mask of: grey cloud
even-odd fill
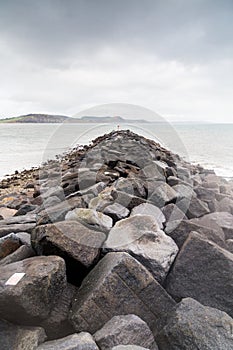
[[[232,1],[224,0],[220,2],[215,0],[169,0],[165,1],[147,0],[62,0],[36,0],[6,1],[2,0],[0,4],[0,33],[22,56],[28,56],[41,63],[48,64],[69,64],[75,59],[83,58],[87,55],[93,55],[103,47],[109,47],[114,46],[123,49],[128,46],[133,50],[143,50],[151,54],[167,59],[175,59],[185,62],[206,59],[212,60],[227,54],[232,54],[232,44],[233,24],[232,17],[233,5]]]

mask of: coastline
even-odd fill
[[[140,336],[137,345],[145,345],[152,350],[156,344],[169,346],[170,338],[166,333],[166,327],[170,327],[178,312],[183,317],[176,323],[180,330],[172,329],[171,341],[175,338],[180,347],[188,341],[194,344],[200,335],[193,332],[186,334],[186,325],[193,330],[200,326],[208,340],[219,330],[219,319],[228,324],[233,324],[233,303],[229,297],[233,291],[233,183],[198,165],[191,164],[154,141],[127,130],[122,130],[99,136],[89,145],[79,146],[40,167],[19,173],[1,182],[0,205],[0,317],[6,330],[2,341],[9,341],[9,329],[40,327],[40,340],[37,332],[36,341],[46,344],[45,340],[51,341],[55,349],[59,347],[59,342],[69,342],[84,331],[95,345],[99,340],[99,332],[107,328],[106,338],[115,331],[116,324],[122,324],[122,316],[131,324],[129,336],[134,337],[134,323],[142,322],[150,337],[146,340]],[[226,329],[218,338],[221,344],[233,345]],[[208,320],[211,316],[211,332]]]

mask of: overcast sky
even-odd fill
[[[233,0],[68,0],[0,0],[0,117],[14,116],[34,112],[73,115],[86,108],[105,103],[126,103],[140,105],[153,110],[169,120],[202,120],[218,122],[233,122]]]

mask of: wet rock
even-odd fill
[[[25,327],[14,325],[6,321],[0,320],[0,348],[3,350],[22,350],[26,349],[31,350],[37,349],[38,345],[45,341],[47,337],[43,328],[39,327]]]
[[[160,208],[169,203],[176,200],[177,196],[177,194],[175,190],[165,182],[149,182],[147,183],[148,191],[148,200]]]
[[[205,305],[217,308],[226,312],[230,315],[233,315],[233,302],[231,296],[233,292],[233,254],[213,243],[197,233],[192,232],[189,236],[178,255],[172,269],[167,278],[167,290],[176,300],[187,297],[194,298]]]
[[[155,349],[155,342],[154,337],[151,331],[145,322],[135,315],[131,314],[132,315],[127,315],[115,316],[110,320],[99,330],[94,334],[94,338],[97,344],[101,350],[111,350],[115,346],[120,345],[139,345],[145,347],[149,349]]]
[[[226,313],[210,307],[203,306],[195,300],[190,298],[186,298],[181,301],[174,312],[170,316],[167,324],[157,336],[157,342],[160,350],[194,350],[198,349],[209,350],[229,350],[233,348],[233,340],[232,335],[233,319],[226,314]]]
[[[126,208],[120,204],[119,203],[115,203],[113,204],[108,206],[104,208],[103,213],[109,216],[113,219],[113,222],[115,222],[122,219],[127,218],[125,217],[129,216],[130,211]]]
[[[104,214],[93,209],[80,208],[76,208],[71,211],[68,212],[65,217],[65,220],[71,220],[78,221],[91,227],[101,231],[108,232],[112,227],[113,223],[112,218]]]
[[[53,308],[59,301],[60,295],[66,286],[65,265],[64,260],[56,256],[50,256],[48,257],[34,257],[4,266],[0,266],[0,317],[12,322],[17,322],[18,324],[31,325],[38,325],[42,320],[47,318]],[[20,281],[14,285],[13,282],[7,281],[16,273],[25,273]]]
[[[159,228],[157,221],[152,216],[142,215],[136,215],[120,221],[112,228],[104,245],[104,252],[108,252],[112,251],[119,252],[127,252],[143,264],[152,274],[157,281],[162,283],[171,265],[175,258],[178,251],[178,248],[174,241],[162,231]]]
[[[160,325],[160,318],[173,308],[175,304],[173,300],[165,291],[159,283],[155,281],[151,274],[135,259],[126,253],[108,253],[94,268],[88,275],[83,282],[74,299],[70,317],[76,331],[87,331],[94,333],[99,329],[114,316],[134,313],[145,321],[149,326],[153,332],[157,331]]]
[[[99,350],[90,333],[82,332],[78,334],[75,333],[64,338],[46,342],[38,347],[37,350],[52,350],[56,349],[67,350]]]
[[[191,221],[193,220],[187,220],[179,221],[181,220],[177,220],[175,221],[170,221],[166,224],[165,233],[171,237],[175,242],[179,248],[181,248],[190,233],[190,232],[194,231],[199,233],[206,237],[208,239],[214,242],[223,247],[225,247],[225,236],[223,230],[220,228],[211,228],[203,226],[197,222],[195,223]]]
[[[154,218],[155,218],[158,223],[160,228],[163,228],[163,224],[166,220],[166,219],[162,211],[157,207],[149,203],[143,203],[133,208],[131,212],[131,216],[138,215],[138,214],[143,215],[150,215]]]
[[[55,254],[64,258],[66,262],[68,280],[75,284],[79,284],[88,272],[90,267],[97,262],[100,254],[100,249],[106,237],[104,233],[102,232],[92,230],[79,222],[75,221],[65,221],[54,224],[43,225],[36,227],[32,234],[32,245],[38,254],[42,254],[46,255]]]

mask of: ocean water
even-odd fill
[[[0,178],[18,171],[40,165],[41,163],[62,153],[77,145],[89,144],[92,139],[103,134],[117,129],[117,126],[112,124],[4,124],[0,124]],[[150,123],[152,124],[123,125],[119,127],[125,129],[129,129],[139,134],[155,140],[159,142],[164,146],[174,152],[179,154],[187,160],[193,163],[198,164],[210,169],[214,169],[217,174],[229,179],[233,179],[233,124],[199,124],[177,123],[172,125],[167,123]]]

